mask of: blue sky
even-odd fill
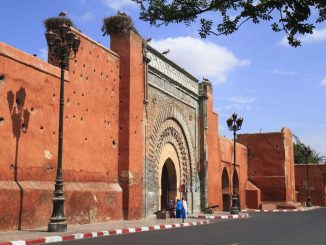
[[[81,31],[106,46],[109,46],[109,37],[102,37],[101,28],[103,17],[115,15],[118,9],[122,10],[132,17],[136,27],[144,38],[153,37],[151,45],[161,51],[167,48],[171,50],[167,57],[173,60],[201,80],[203,76],[209,78],[214,85],[214,107],[219,115],[219,126],[220,134],[230,137],[225,121],[234,111],[245,119],[240,133],[271,132],[280,131],[284,126],[289,128],[305,143],[313,147],[322,155],[326,155],[326,68],[325,64],[326,38],[326,23],[319,24],[314,35],[303,37],[303,46],[298,48],[292,48],[283,43],[284,33],[273,33],[268,23],[257,25],[247,23],[236,33],[226,37],[222,36],[218,37],[211,36],[206,39],[200,39],[197,33],[198,25],[194,24],[188,28],[181,24],[158,28],[152,27],[147,23],[138,20],[139,8],[129,0],[35,0],[31,1],[11,0],[2,2],[2,9],[0,17],[0,41],[32,54],[36,53],[41,58],[45,58],[47,47],[44,36],[44,30],[42,22],[45,18],[55,16],[62,10],[68,11],[70,17]]]

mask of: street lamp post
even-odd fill
[[[310,147],[308,147],[304,145],[303,146],[303,153],[305,157],[306,169],[306,173],[307,189],[307,197],[306,206],[308,207],[312,207],[312,203],[310,189],[309,181],[308,164],[308,158],[311,154],[311,150]]]
[[[233,113],[231,117],[227,119],[227,124],[230,131],[233,131],[234,151],[234,155],[233,172],[233,190],[232,201],[232,205],[230,213],[233,214],[238,214],[240,211],[239,207],[239,203],[238,192],[235,186],[234,180],[235,178],[234,177],[236,173],[236,131],[239,131],[241,128],[243,120],[243,118],[237,118],[237,114],[235,113]]]
[[[55,183],[55,187],[53,201],[53,210],[52,215],[48,224],[48,231],[53,232],[62,232],[67,231],[67,223],[64,214],[64,200],[65,202],[63,185],[62,168],[62,159],[63,137],[63,124],[64,102],[64,72],[66,67],[73,50],[73,57],[75,57],[78,51],[80,43],[80,39],[71,31],[70,32],[70,27],[63,22],[56,33],[49,30],[45,33],[46,38],[49,49],[49,51],[59,59],[59,64],[61,69],[60,92],[60,99],[59,122],[58,145],[58,160],[57,173]]]

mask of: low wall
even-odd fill
[[[48,181],[0,181],[0,201],[2,210],[0,214],[0,230],[6,230],[27,229],[37,227],[46,226],[51,215],[52,209],[53,187],[55,183]],[[122,215],[122,191],[118,184],[98,182],[64,182],[65,194],[65,216],[68,223],[76,223],[80,224],[121,219]]]
[[[261,204],[261,193],[260,189],[259,189],[249,181],[247,181],[246,188],[246,200],[247,208],[252,209],[259,209]]]
[[[308,169],[309,186],[311,193],[311,197],[313,205],[318,206],[326,206],[326,164],[307,164],[309,165],[301,164],[295,164],[295,182],[296,190],[298,193],[298,201],[302,203],[302,205],[306,206],[307,196],[307,171]]]

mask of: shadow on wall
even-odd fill
[[[26,93],[25,89],[21,87],[15,94],[11,91],[7,91],[7,98],[9,110],[11,116],[12,126],[12,130],[13,134],[16,139],[15,159],[14,166],[14,179],[18,186],[20,190],[20,206],[18,219],[18,230],[21,230],[22,218],[23,193],[23,187],[19,184],[18,179],[18,163],[19,141],[21,136],[21,132],[26,133],[28,128],[30,113],[28,109],[24,109],[24,105],[26,97]]]

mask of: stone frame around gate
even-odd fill
[[[162,144],[164,141],[172,143],[175,141],[174,145],[176,149],[181,147],[181,154],[182,161],[179,161],[185,163],[185,159],[189,159],[187,166],[182,165],[183,170],[187,170],[185,172],[191,173],[195,168],[194,164],[195,160],[193,143],[189,128],[184,117],[180,111],[176,107],[171,105],[165,108],[159,115],[155,121],[154,125],[153,130],[150,135],[150,139],[148,151],[149,153],[150,159],[148,159],[154,166],[158,166],[158,158],[160,154],[157,148],[162,148]],[[163,135],[168,136],[169,134],[175,139],[165,139],[159,136]],[[157,180],[159,180],[157,175]]]
[[[146,156],[147,171],[146,176],[148,182],[154,181],[153,187],[149,190],[147,185],[145,191],[153,192],[150,195],[155,196],[155,190],[160,192],[160,183],[161,171],[160,164],[163,166],[159,159],[161,156],[163,147],[167,144],[173,145],[178,157],[180,175],[179,184],[180,184],[188,177],[187,187],[190,192],[192,191],[194,179],[194,173],[196,173],[195,158],[195,150],[190,131],[182,113],[176,107],[171,105],[165,108],[157,117],[153,125],[153,128],[150,134]],[[157,209],[160,207],[159,194],[156,199],[156,204],[146,207],[146,215],[152,211],[158,211],[156,210],[147,210],[150,209]],[[188,202],[190,208],[193,204]]]

